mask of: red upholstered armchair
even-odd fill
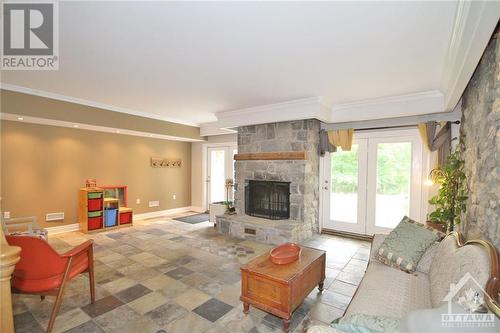
[[[53,325],[61,304],[65,286],[71,279],[84,272],[89,272],[91,303],[95,302],[95,292],[93,254],[93,241],[89,240],[63,254],[58,253],[45,241],[37,237],[23,236],[6,236],[7,242],[11,245],[21,247],[21,259],[16,265],[12,278],[12,292],[16,293],[20,293],[41,295],[42,299],[47,295],[56,296],[56,300],[52,311],[47,330],[47,332],[51,332]]]

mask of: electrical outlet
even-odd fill
[[[136,204],[140,204],[141,202],[140,198],[137,198],[136,200]]]
[[[173,197],[173,200],[176,200],[176,195],[174,193]]]
[[[160,205],[159,201],[149,201],[149,207],[159,207]]]
[[[5,213],[4,211],[4,218],[6,219],[10,219],[11,215],[10,212],[6,211]]]

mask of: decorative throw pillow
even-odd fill
[[[439,245],[439,242],[435,242],[427,248],[427,249],[419,261],[417,266],[416,271],[427,274],[429,274],[431,265],[434,258],[437,252],[437,249]]]
[[[418,263],[428,247],[441,238],[443,234],[436,230],[416,222],[405,216],[399,224],[388,235],[378,250],[377,256],[377,260],[390,266],[396,267],[407,272],[414,272]]]
[[[397,333],[399,325],[399,319],[390,317],[370,315],[364,314],[358,313],[360,314],[354,314],[347,317],[342,318],[339,323],[331,324],[331,327],[341,332],[350,333]]]
[[[374,234],[373,236],[370,253],[370,261],[375,260],[377,259],[378,251],[378,250],[387,236],[388,235],[382,234]]]

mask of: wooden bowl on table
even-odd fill
[[[291,263],[295,261],[300,257],[301,249],[297,244],[291,243],[286,243],[274,248],[270,252],[270,259],[274,264],[283,265]]]

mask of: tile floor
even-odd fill
[[[63,303],[55,324],[54,332],[99,332],[194,333],[281,332],[281,319],[252,307],[247,317],[242,312],[242,305],[239,300],[240,290],[239,266],[252,258],[269,250],[269,246],[250,241],[244,241],[219,235],[210,223],[190,224],[172,220],[176,216],[135,222],[134,227],[104,233],[85,235],[77,232],[51,236],[49,242],[58,252],[64,252],[89,238],[95,240],[96,302],[91,306],[87,275],[81,275],[70,283],[65,293]],[[291,331],[300,333],[311,324],[328,323],[342,315],[365,271],[369,254],[369,243],[344,238],[321,235],[315,237],[304,244],[327,251],[327,261],[325,289],[321,294],[315,288],[292,316]],[[38,296],[13,295],[16,332],[42,332],[46,329],[54,298],[48,297],[42,302]]]

